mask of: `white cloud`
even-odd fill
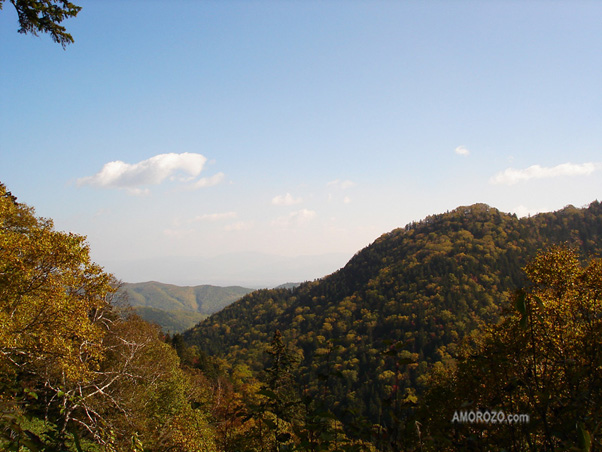
[[[344,180],[342,181],[338,179],[337,179],[327,183],[327,186],[332,186],[341,189],[346,189],[352,187],[356,185],[355,183],[349,180]]]
[[[302,198],[294,198],[290,193],[286,193],[286,195],[279,195],[272,198],[272,204],[275,205],[288,206],[298,204],[302,202]]]
[[[202,171],[207,160],[203,155],[196,153],[167,153],[157,155],[148,159],[132,164],[121,161],[114,161],[106,163],[99,172],[91,176],[79,178],[77,182],[77,186],[88,185],[103,188],[124,189],[130,194],[139,196],[149,194],[149,188],[140,188],[149,185],[158,185],[165,181],[192,182],[188,187],[194,189],[216,185],[224,179],[224,173],[219,173],[207,178],[203,178],[193,182]]]
[[[306,209],[303,209],[298,211],[292,212],[286,216],[280,217],[273,221],[272,224],[273,226],[284,227],[297,226],[305,224],[309,222],[314,219],[317,215],[315,211],[310,210]]]
[[[210,221],[212,222],[236,218],[237,216],[236,212],[231,211],[229,212],[217,213],[200,215],[195,217],[192,221],[196,222],[201,221]]]
[[[222,182],[225,176],[226,175],[221,172],[207,178],[202,178],[197,181],[193,184],[189,187],[194,189],[207,187],[214,186]]]
[[[178,238],[187,237],[195,233],[195,229],[174,229],[168,228],[163,231],[163,234],[168,237],[173,238]]]
[[[101,170],[95,175],[78,179],[78,185],[90,185],[105,188],[125,188],[134,189],[142,185],[156,185],[162,183],[165,179],[184,181],[188,181],[199,175],[202,170],[207,159],[203,155],[194,153],[168,153],[158,155],[134,164],[129,164],[122,161],[113,161],[105,164]]]
[[[459,155],[466,156],[467,156],[471,153],[470,152],[465,146],[459,146],[457,147],[456,147],[454,152]]]
[[[558,165],[554,167],[543,167],[539,165],[534,165],[522,170],[520,169],[509,168],[497,174],[490,179],[490,184],[499,184],[512,185],[516,183],[533,179],[551,178],[565,176],[570,176],[589,175],[602,167],[599,163],[587,162],[589,163],[578,164],[566,163]]]
[[[149,194],[151,190],[147,189],[143,189],[132,187],[126,187],[127,192],[131,195],[136,196],[145,196]]]
[[[255,223],[251,222],[239,221],[240,222],[233,223],[225,226],[224,229],[226,231],[239,231],[251,229]]]
[[[343,203],[346,204],[347,204],[351,203],[351,199],[347,196],[343,199]]]
[[[546,212],[550,211],[550,209],[542,208],[536,209],[538,208],[529,208],[523,205],[520,205],[514,209],[514,213],[520,218],[526,217],[532,215],[538,214],[539,213]]]

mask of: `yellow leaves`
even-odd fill
[[[394,372],[390,370],[385,370],[378,375],[378,380],[385,382],[391,382],[394,376],[395,376],[395,372]]]
[[[428,239],[424,246],[424,249],[430,250],[443,255],[450,253],[453,249],[453,244],[449,237],[443,234],[430,233]]]
[[[580,443],[602,421],[598,408],[602,402],[602,394],[598,383],[602,377],[602,355],[599,345],[599,338],[602,332],[602,260],[593,260],[584,268],[580,263],[575,252],[564,248],[554,248],[547,252],[541,253],[525,269],[533,284],[515,298],[515,311],[500,324],[490,326],[475,338],[475,345],[462,351],[458,364],[453,374],[432,385],[427,396],[431,401],[430,409],[444,414],[443,430],[449,429],[449,408],[436,409],[432,403],[443,396],[454,406],[460,406],[463,401],[468,401],[474,406],[483,406],[510,412],[531,414],[531,421],[515,444],[509,444],[510,438],[492,430],[490,443],[510,449],[525,450],[528,443],[567,451],[578,443],[576,423],[582,422]],[[460,430],[469,436],[472,426],[462,426],[453,434],[457,437]]]
[[[525,272],[530,280],[534,283],[539,285],[543,285],[547,288],[554,290],[556,296],[561,295],[562,292],[571,288],[575,280],[582,271],[577,254],[575,251],[562,247],[553,247],[548,251],[539,253],[535,259],[530,264],[525,267]]]
[[[186,452],[216,452],[218,451],[214,438],[213,432],[202,414],[197,410],[189,409],[175,417],[171,422],[170,431],[170,436],[165,445],[167,450]]]
[[[48,359],[53,362],[53,371],[65,374],[69,378],[81,378],[87,373],[86,361],[81,359],[81,354],[86,353],[88,359],[100,356],[99,347],[101,332],[98,326],[93,324],[89,314],[93,310],[106,307],[106,296],[112,292],[110,284],[111,277],[90,262],[85,237],[54,231],[52,221],[35,218],[32,209],[15,202],[14,198],[8,195],[4,186],[0,184],[0,351],[4,357],[24,365],[44,362]]]
[[[32,209],[17,203],[0,183],[0,385],[15,386],[14,376],[26,375],[28,383],[44,394],[35,410],[48,413],[57,429],[68,430],[75,426],[86,431],[110,450],[141,450],[141,446],[178,451],[216,451],[213,433],[203,413],[192,408],[191,402],[202,392],[182,370],[176,352],[160,339],[158,329],[135,317],[123,317],[113,310],[109,302],[115,290],[113,278],[90,260],[88,246],[82,236],[54,231],[51,221],[35,218]],[[14,393],[0,393],[0,403],[3,398],[15,399]]]

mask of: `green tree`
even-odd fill
[[[103,272],[102,268],[90,261],[89,250],[84,237],[73,234],[54,231],[52,220],[38,219],[33,215],[33,209],[21,204],[0,183],[0,366],[6,372],[10,369],[24,369],[33,372],[46,368],[51,360],[54,373],[59,373],[67,379],[86,378],[102,356],[101,346],[103,309],[108,305],[108,299],[114,291],[112,276]],[[81,360],[82,352],[86,354],[86,360]]]
[[[271,358],[271,363],[265,371],[267,377],[265,386],[259,393],[265,396],[265,400],[260,406],[262,420],[271,433],[270,449],[274,451],[290,450],[292,435],[292,427],[298,420],[300,402],[294,375],[294,370],[299,361],[284,343],[280,331],[276,330],[267,352]]]
[[[18,33],[30,33],[37,37],[39,33],[48,33],[56,43],[60,43],[64,49],[67,45],[74,42],[73,38],[61,24],[65,19],[76,16],[82,8],[66,0],[10,0],[17,12],[20,27]],[[0,9],[2,9],[4,0],[0,0]]]
[[[113,277],[91,261],[85,237],[55,231],[51,221],[35,217],[33,209],[21,203],[0,183],[0,450],[19,450],[22,445],[33,451],[80,450],[84,442],[99,444],[107,451],[138,450],[216,451],[213,430],[208,421],[201,379],[183,371],[176,351],[164,342],[158,327],[148,324],[135,315],[115,308],[111,303],[116,287]]]
[[[176,351],[163,341],[158,327],[147,323],[135,315],[125,317],[121,316],[115,320],[104,338],[105,357],[94,380],[81,388],[75,387],[74,394],[83,394],[85,400],[75,397],[74,402],[80,404],[74,407],[75,414],[85,413],[88,419],[87,425],[92,436],[102,429],[103,435],[98,435],[97,441],[118,450],[125,450],[135,437],[147,450],[202,451],[215,451],[213,435],[204,406],[208,397],[204,392],[205,381],[197,375],[186,373],[181,367]]]
[[[58,232],[53,229],[52,221],[36,218],[33,209],[17,202],[16,198],[0,183],[0,390],[0,402],[4,406],[1,420],[14,424],[13,418],[21,412],[19,403],[26,394],[42,389],[50,402],[58,404],[65,401],[64,388],[76,382],[86,382],[92,380],[104,355],[102,343],[109,305],[108,301],[114,291],[113,278],[90,260],[88,247],[84,237],[69,233]],[[66,432],[70,416],[63,410],[62,423],[56,426],[62,435]],[[12,427],[5,431],[14,431]]]

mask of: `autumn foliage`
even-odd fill
[[[191,377],[182,370],[176,352],[163,341],[159,330],[127,312],[116,309],[111,302],[117,282],[90,260],[88,247],[83,236],[55,231],[51,221],[34,217],[33,209],[17,202],[15,197],[0,184],[0,447],[7,450],[53,451],[80,450],[94,444],[108,451],[151,450],[211,451],[214,447],[212,432],[207,423],[205,411],[195,409],[205,396],[194,388]]]
[[[602,259],[593,259],[583,266],[574,251],[559,246],[539,254],[524,270],[530,281],[524,290],[518,291],[514,299],[515,309],[501,323],[485,328],[461,353],[456,367],[450,373],[440,372],[434,375],[421,408],[425,436],[423,440],[434,450],[455,450],[462,448],[497,450],[594,450],[600,447],[599,433],[602,420],[602,341]],[[461,410],[500,411],[506,414],[527,414],[530,421],[516,424],[461,424],[451,422],[455,412]]]
[[[514,451],[599,450],[602,417],[602,259],[587,257],[601,250],[602,208],[597,202],[582,210],[569,207],[560,212],[522,220],[482,205],[461,208],[388,233],[360,252],[340,272],[292,289],[254,291],[181,336],[166,337],[159,328],[140,319],[116,297],[118,282],[90,260],[88,245],[83,236],[54,230],[52,221],[39,218],[0,184],[0,449],[18,451],[182,451],[217,452],[481,450]],[[528,415],[528,421],[512,423],[457,422],[458,411]]]

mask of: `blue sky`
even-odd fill
[[[349,257],[383,233],[429,215],[480,201],[518,215],[584,205],[601,197],[602,177],[602,2],[592,1],[288,1],[99,0],[81,1],[82,13],[64,23],[76,41],[64,50],[47,36],[19,35],[15,9],[8,2],[0,13],[0,180],[22,201],[34,206],[39,215],[55,219],[56,228],[87,235],[95,260],[126,281],[159,280],[178,283],[233,282],[275,283],[279,278],[298,280],[318,277],[343,265]],[[303,266],[282,275],[265,262],[266,276],[249,276],[258,252],[285,257],[305,256]],[[228,275],[193,273],[191,263],[219,259],[223,268],[240,269]]]

